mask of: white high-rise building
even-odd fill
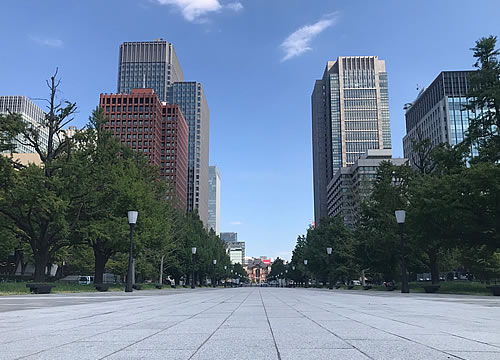
[[[209,166],[208,187],[208,226],[214,230],[217,235],[220,235],[220,184],[221,182],[219,169],[215,166]]]
[[[42,147],[41,151],[46,151],[48,142],[48,128],[44,125],[45,113],[40,107],[24,96],[0,96],[0,114],[17,113],[21,115],[23,121],[35,128],[38,129],[40,137],[40,142]],[[19,153],[35,153],[35,149],[31,146],[26,144],[26,143],[20,135],[15,142],[16,147],[14,152]]]

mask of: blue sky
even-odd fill
[[[382,1],[218,0],[51,0],[40,1],[16,0],[2,3],[2,52],[0,58],[0,94],[39,98],[48,96],[45,82],[58,66],[62,81],[60,97],[77,103],[80,109],[73,124],[80,127],[85,124],[92,109],[97,105],[100,92],[116,92],[118,51],[120,42],[150,40],[161,37],[173,43],[187,80],[203,82],[211,113],[210,136],[210,163],[219,166],[221,173],[221,230],[238,232],[239,239],[247,242],[247,255],[289,258],[298,234],[304,233],[313,216],[310,97],[315,79],[321,78],[326,61],[349,55],[376,55],[385,60],[388,73],[393,150],[394,156],[401,156],[404,131],[403,104],[413,100],[417,94],[416,86],[427,86],[440,71],[470,69],[473,63],[470,49],[479,37],[499,33],[498,17],[500,6],[499,0]]]

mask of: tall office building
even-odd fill
[[[166,102],[168,87],[175,82],[184,81],[184,76],[180,64],[175,52],[173,45],[161,39],[152,41],[130,42],[125,42],[120,45],[119,58],[118,87],[117,92],[120,94],[130,94],[133,88],[152,88],[161,100]]]
[[[152,89],[132,89],[131,94],[100,94],[100,106],[110,120],[103,126],[113,133],[123,143],[146,156],[151,164],[156,165],[160,170],[160,174],[170,185],[168,196],[172,199],[177,207],[182,210],[186,210],[187,168],[188,128],[182,113],[178,105],[169,105],[162,103]]]
[[[209,166],[208,189],[208,222],[209,228],[213,229],[218,236],[220,233],[220,174],[219,169],[215,166]]]
[[[351,57],[338,57],[337,61],[329,61],[324,72],[322,79],[316,80],[311,99],[312,107],[312,132],[315,224],[319,224],[319,220],[328,215],[327,194],[327,186],[337,171],[342,167],[352,166],[359,157],[371,149],[391,149],[391,143],[387,77],[384,60],[379,60],[377,56],[353,56]]]
[[[40,142],[42,146],[42,150],[46,151],[48,143],[48,129],[44,124],[45,116],[45,112],[38,106],[25,96],[0,96],[0,114],[16,113],[20,114],[23,121],[30,126],[38,129],[40,136]],[[15,150],[12,152],[19,153],[35,153],[35,149],[24,141],[22,136],[18,136],[15,140]]]
[[[405,105],[406,135],[403,139],[403,149],[405,158],[409,159],[413,166],[417,157],[412,148],[412,141],[429,138],[434,146],[440,143],[448,143],[454,146],[464,140],[464,133],[468,130],[469,124],[469,119],[475,117],[470,110],[464,110],[463,106],[469,104],[467,96],[469,89],[469,77],[472,71],[443,71],[437,77],[430,86],[424,89],[413,103],[409,103]]]
[[[181,108],[189,128],[188,171],[187,211],[197,211],[204,224],[208,229],[208,182],[209,160],[209,125],[210,117],[208,105],[202,85],[197,82],[176,82],[170,86],[167,101],[170,104],[178,104]]]

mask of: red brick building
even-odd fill
[[[167,105],[162,103],[152,89],[133,89],[131,94],[100,94],[100,106],[104,111],[109,120],[104,127],[109,130],[125,144],[129,145],[133,149],[144,154],[148,159],[150,163],[158,167],[161,175],[171,186],[169,196],[175,200],[176,205],[182,210],[186,210],[188,141],[188,127],[181,110],[178,105]]]

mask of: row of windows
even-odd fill
[[[375,122],[378,118],[378,114],[377,110],[352,110],[346,109],[345,114],[344,112],[345,120],[349,121],[350,120],[375,120]]]
[[[346,130],[378,130],[378,122],[376,121],[345,121],[345,126]]]
[[[350,131],[346,132],[346,141],[358,140],[365,141],[378,141],[378,132],[376,131]]]
[[[347,99],[349,98],[354,99],[362,99],[375,98],[376,100],[376,89],[345,89],[344,92],[344,98]]]
[[[347,142],[346,140],[346,151],[349,152],[365,153],[368,149],[378,149],[379,147],[379,143],[377,142]]]
[[[134,104],[147,104],[151,103],[152,104],[154,103],[153,99],[155,98],[151,97],[152,98],[145,97],[147,98],[141,97],[128,97],[124,98],[118,97],[105,97],[107,98],[103,99],[103,104]]]
[[[344,107],[347,109],[377,109],[377,100],[375,99],[347,99],[345,100],[344,101]]]

